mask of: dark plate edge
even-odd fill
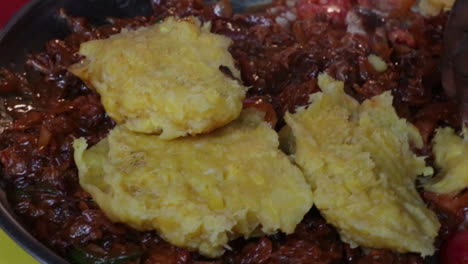
[[[40,242],[30,234],[12,214],[3,202],[7,199],[0,199],[0,228],[17,244],[24,250],[38,261],[45,264],[67,264],[69,263],[55,253]],[[16,13],[14,15],[0,31],[0,43],[9,33],[22,19],[27,13],[38,5],[39,5],[42,0],[32,0],[26,4]],[[0,191],[0,196],[4,196],[3,191]]]

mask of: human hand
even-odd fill
[[[442,69],[442,80],[445,91],[449,98],[456,100],[459,104],[463,122],[468,125],[468,0],[457,0],[454,5],[446,29],[444,39],[444,49]]]

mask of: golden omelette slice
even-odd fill
[[[418,175],[432,173],[432,169],[425,167],[424,159],[412,153],[409,142],[418,147],[422,147],[422,140],[416,128],[397,116],[392,105],[392,95],[388,92],[366,101],[362,105],[344,93],[343,83],[334,80],[327,75],[320,75],[319,85],[323,92],[311,95],[311,105],[306,109],[299,109],[296,114],[286,114],[286,122],[290,127],[295,138],[295,144],[284,144],[295,151],[294,159],[303,170],[313,190],[315,204],[327,221],[337,228],[342,239],[354,246],[358,245],[366,247],[391,249],[401,252],[418,252],[424,255],[432,255],[435,249],[433,244],[440,225],[435,214],[427,208],[415,188],[415,180]]]
[[[452,193],[456,194],[468,187],[468,128],[465,128],[464,137],[458,136],[452,128],[442,128],[438,130],[434,139],[434,145],[433,149],[435,157],[435,164],[441,169],[439,175],[428,183],[425,187],[427,190],[438,193],[443,193],[445,194]]]
[[[232,41],[227,37],[211,33],[209,23],[203,25],[195,18],[180,20],[170,17],[161,23],[133,31],[124,31],[107,39],[90,41],[82,44],[79,53],[87,58],[81,63],[72,66],[69,70],[96,89],[107,112],[118,124],[122,124],[131,131],[152,134],[159,134],[164,139],[171,139],[187,135],[193,135],[208,132],[225,125],[238,117],[242,109],[242,103],[247,89],[229,76],[220,71],[220,66],[227,67],[235,77],[239,78],[240,74],[234,65],[234,61],[228,49]]]
[[[162,140],[155,136],[134,133],[118,125],[107,138],[88,150],[86,142],[82,137],[74,142],[75,160],[78,167],[81,187],[88,191],[106,214],[114,221],[126,223],[139,230],[157,230],[166,240],[175,245],[196,250],[209,257],[221,256],[229,240],[242,236],[247,237],[274,233],[280,230],[291,234],[312,206],[312,193],[302,173],[278,148],[279,143],[277,135],[256,111],[247,111],[236,121],[226,127],[207,135],[177,139],[170,141]]]
[[[418,3],[418,7],[421,13],[426,16],[436,16],[440,14],[442,12],[449,11],[452,7],[454,4],[455,0],[420,0]]]

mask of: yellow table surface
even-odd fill
[[[0,264],[38,264],[38,262],[13,241],[0,229]]]

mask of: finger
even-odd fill
[[[460,99],[459,104],[461,117],[462,123],[468,126],[468,91],[467,93],[468,88],[467,84],[468,78],[465,78],[465,80],[463,80],[465,87],[464,85],[465,92],[461,94],[460,95]]]
[[[444,49],[442,61],[442,78],[443,86],[448,97],[454,99],[457,94],[457,89],[455,83],[453,69],[454,71],[453,60],[457,58],[455,55],[460,48],[462,40],[468,33],[468,0],[457,0],[455,3],[445,31],[444,40]]]
[[[456,89],[456,98],[461,108],[461,112],[464,123],[468,121],[468,38],[466,35],[460,42],[459,47],[454,51],[453,64],[452,63],[453,71],[453,79]]]
[[[454,99],[456,96],[457,89],[455,84],[454,75],[454,71],[453,67],[452,58],[451,56],[445,55],[445,56],[449,58],[444,58],[442,62],[442,83],[446,94],[450,99]]]
[[[454,4],[452,10],[450,23],[456,28],[460,29],[460,30],[464,31],[468,29],[468,18],[467,14],[468,10],[468,0],[457,0]]]
[[[451,12],[447,26],[447,30],[445,32],[446,41],[448,42],[448,47],[453,48],[455,47],[457,42],[458,42],[459,38],[462,33],[468,33],[468,0],[457,0],[454,5]]]

